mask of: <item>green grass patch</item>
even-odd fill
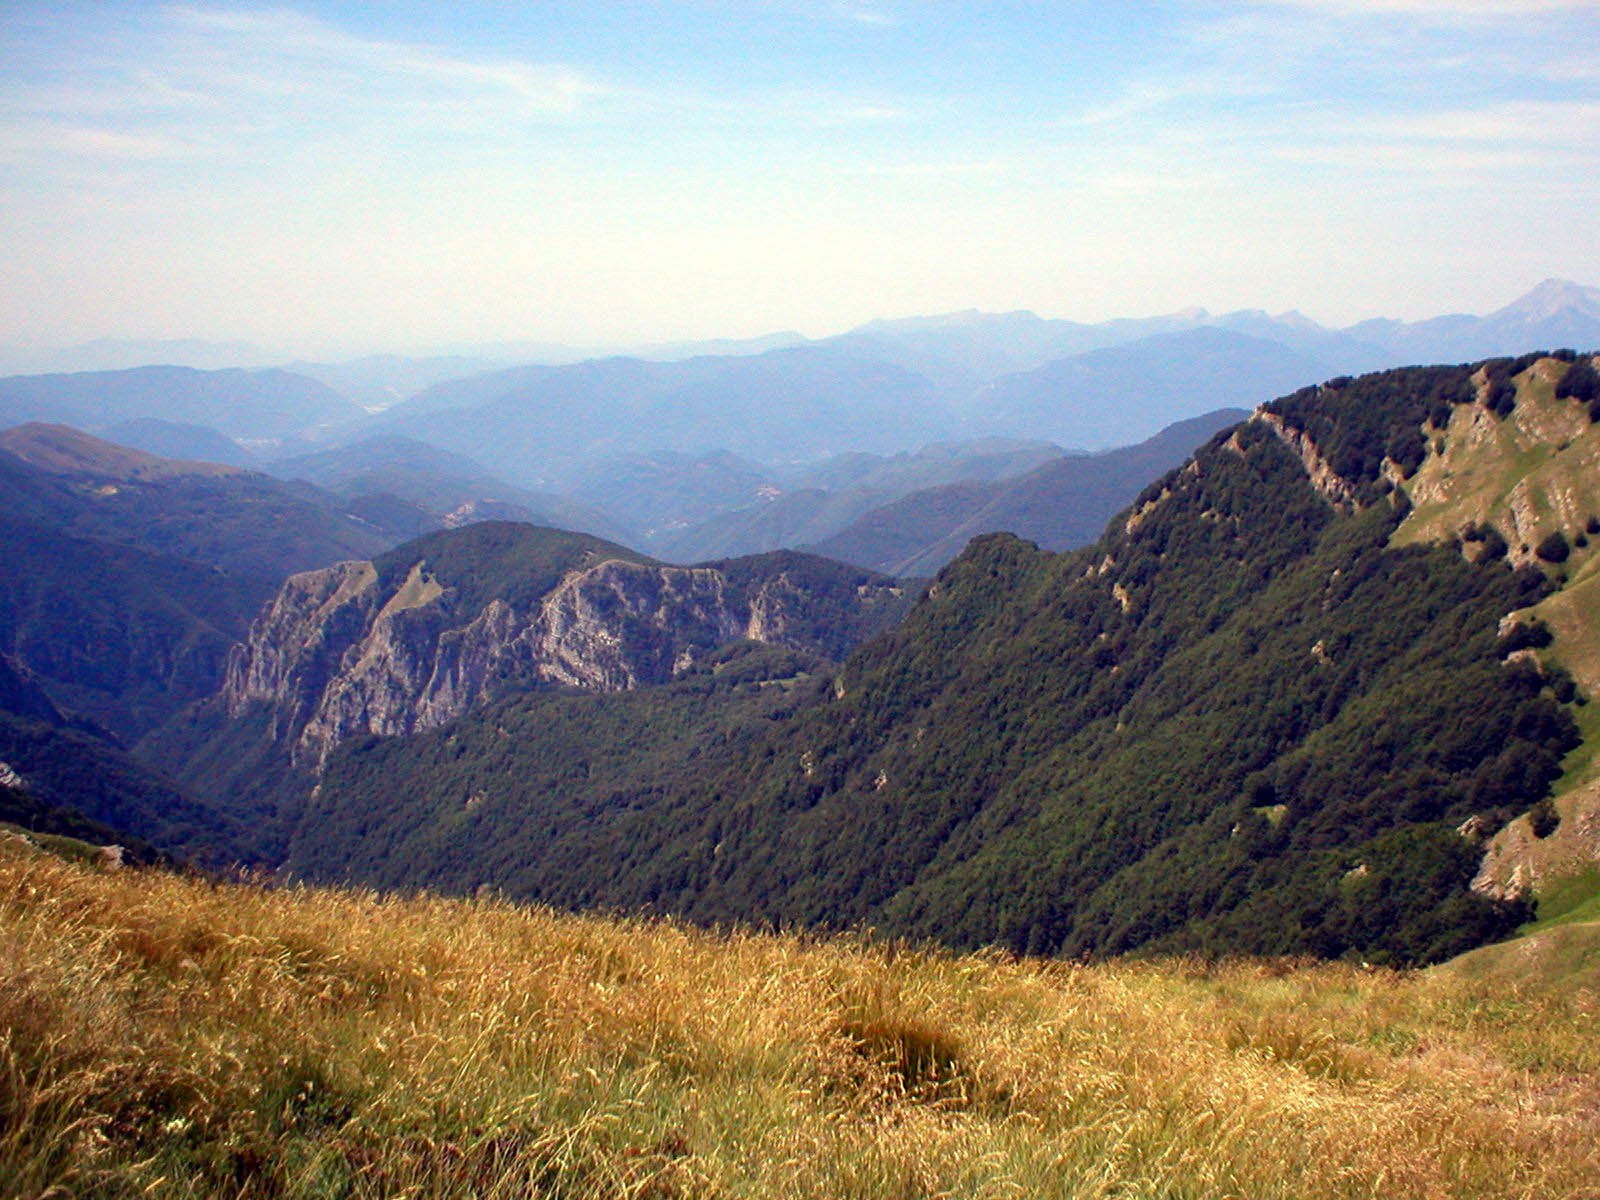
[[[0,822],[0,834],[21,835],[43,850],[70,861],[93,862],[99,857],[101,847],[68,836],[38,833],[10,823]]]
[[[1522,934],[1535,933],[1560,925],[1593,921],[1600,922],[1600,866],[1595,866],[1551,881],[1541,888],[1538,897],[1537,919],[1522,929]]]
[[[1596,697],[1583,704],[1568,705],[1567,710],[1577,723],[1583,741],[1563,759],[1563,773],[1553,786],[1552,794],[1559,797],[1588,778],[1594,765],[1597,747],[1600,747],[1600,697]]]

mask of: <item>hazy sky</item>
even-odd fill
[[[520,338],[587,343],[797,331],[822,336],[870,318],[974,307],[1094,320],[1188,307],[1298,309],[1323,322],[1494,309],[1548,275],[1600,282],[1600,0],[1175,0],[1169,3],[942,3],[937,0],[680,0],[674,3],[70,4],[0,1],[0,342],[60,345],[102,336],[238,338],[315,353]]]

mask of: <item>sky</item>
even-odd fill
[[[820,337],[872,319],[976,308],[1092,321],[1187,308],[1298,310],[1325,324],[1494,310],[1547,276],[1600,284],[1600,0],[1155,0],[1149,3],[945,3],[938,0],[680,0],[674,3],[52,3],[0,0],[0,343],[53,348],[103,337],[231,339],[322,356],[519,340],[601,345],[798,331]]]

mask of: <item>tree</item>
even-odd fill
[[[1570,547],[1563,533],[1558,529],[1540,541],[1535,549],[1536,556],[1542,560],[1554,564],[1565,562],[1570,554]]]

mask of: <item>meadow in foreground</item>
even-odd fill
[[[703,932],[664,922],[562,915],[500,902],[224,885],[152,871],[105,872],[0,838],[0,1193],[9,1196],[1114,1197],[1600,1197],[1600,1002],[1591,991],[1524,993],[1443,971],[1408,974],[1349,966],[1177,961],[1079,965],[908,949],[860,939]]]

